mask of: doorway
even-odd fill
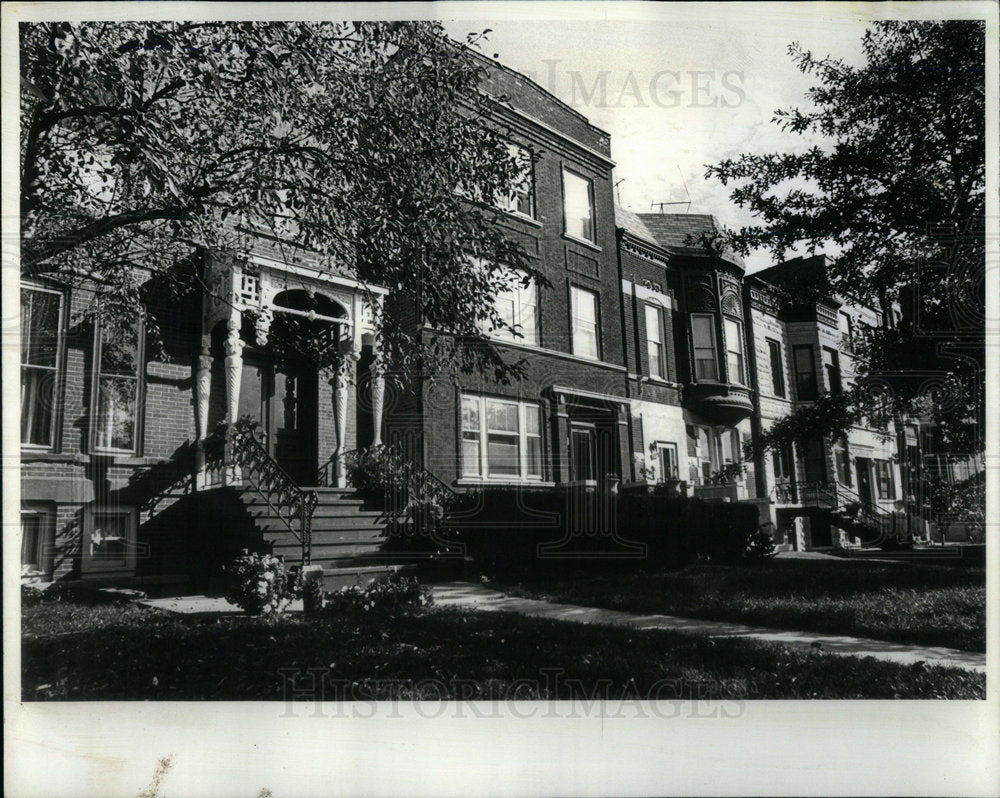
[[[858,484],[858,494],[863,504],[867,506],[873,503],[871,476],[871,460],[868,458],[856,457],[856,468]]]

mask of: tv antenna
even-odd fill
[[[620,183],[625,182],[625,177],[619,179],[614,183],[614,187],[617,197],[618,205],[621,206],[620,188],[619,187]]]
[[[689,212],[692,202],[684,176],[679,167],[679,165],[677,165],[678,172],[687,197],[687,201],[667,202],[651,202],[651,210],[657,208],[659,209],[659,213],[663,214],[663,208],[669,206],[686,205],[685,213]]]

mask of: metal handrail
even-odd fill
[[[315,491],[301,488],[270,454],[249,428],[232,428],[227,437],[229,454],[228,461],[240,466],[248,482],[261,496],[276,515],[301,544],[303,565],[311,562],[311,520],[319,499]]]

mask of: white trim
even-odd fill
[[[567,240],[576,244],[581,245],[597,253],[604,251],[601,246],[593,242],[566,232],[562,232],[562,237]]]
[[[534,125],[550,134],[595,158],[611,167],[616,167],[616,162],[609,157],[595,150],[540,120],[509,105],[498,102],[496,97],[484,92],[485,96],[496,102],[497,106]]]
[[[625,406],[631,406],[631,400],[627,397],[621,397],[597,392],[593,392],[561,385],[553,385],[551,389],[553,393],[562,394],[609,401]]]
[[[320,282],[325,282],[356,290],[368,291],[380,295],[385,295],[389,294],[389,289],[376,285],[366,285],[357,280],[333,274],[318,268],[304,265],[290,264],[257,254],[251,254],[247,256],[249,262],[276,271],[285,271]]]

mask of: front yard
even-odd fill
[[[957,562],[949,565],[909,562],[880,562],[828,559],[778,558],[761,563],[729,566],[704,564],[678,571],[507,582],[501,586],[512,595],[640,613],[654,613],[739,622],[808,631],[855,635],[904,643],[942,646],[978,652],[985,652],[985,567]]]
[[[411,616],[387,617],[373,623],[346,623],[341,619],[287,615],[274,622],[245,616],[202,618],[176,616],[124,602],[89,602],[78,597],[68,596],[23,607],[22,692],[24,700],[283,700],[290,677],[313,669],[327,680],[325,698],[385,699],[625,699],[904,698],[984,698],[986,676],[957,669],[913,666],[806,651],[746,640],[708,638],[663,631],[639,631],[614,626],[582,625],[513,615],[437,608],[421,610]]]

